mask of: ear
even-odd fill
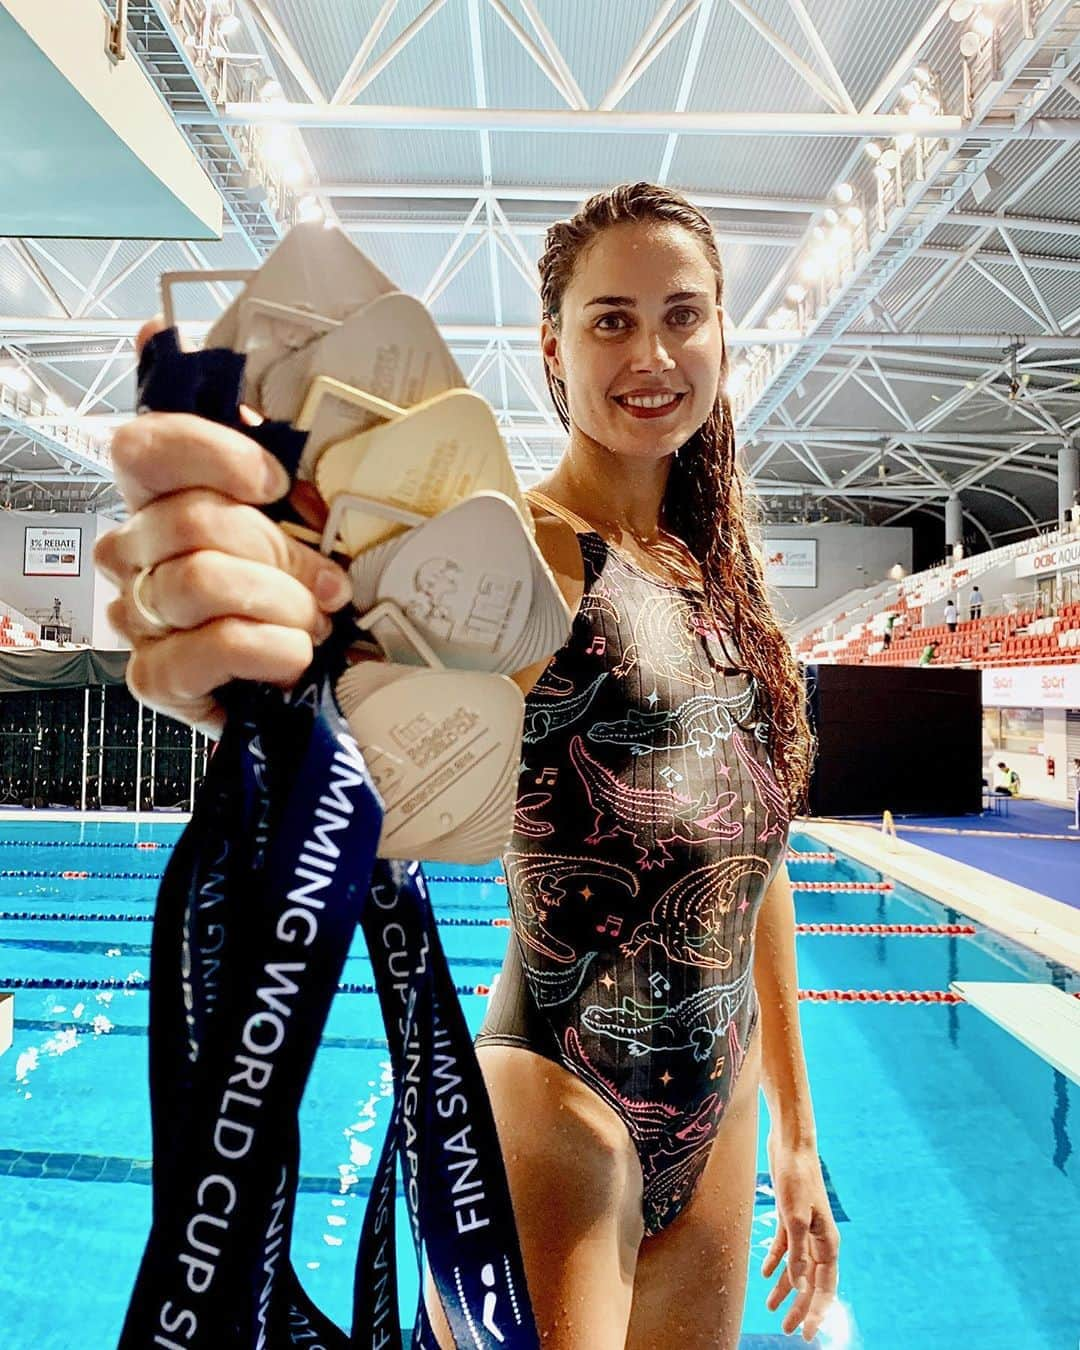
[[[561,359],[559,335],[549,318],[544,317],[541,328],[541,349],[544,362],[554,376],[565,382],[565,374]]]

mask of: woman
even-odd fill
[[[767,600],[735,458],[722,323],[722,269],[708,221],[675,193],[640,183],[593,198],[572,221],[553,226],[541,265],[544,359],[553,396],[570,438],[563,460],[531,498],[540,544],[576,613],[573,635],[551,662],[519,674],[528,699],[516,832],[505,862],[515,930],[477,1050],[499,1126],[542,1343],[558,1350],[676,1350],[738,1343],[755,1187],[758,1085],[763,1084],[770,1112],[769,1159],[779,1218],[764,1274],[787,1262],[767,1300],[773,1310],[796,1290],[782,1326],[812,1339],[835,1292],[838,1237],[822,1180],[798,1024],[793,908],[783,863],[789,813],[806,788],[810,749],[796,668]],[[285,491],[259,449],[242,437],[188,417],[144,417],[117,436],[116,474],[135,515],[99,548],[99,560],[125,587],[111,614],[134,644],[128,682],[143,701],[214,730],[222,717],[209,692],[229,677],[295,681],[345,595],[325,563],[286,539],[250,507]],[[169,627],[151,633],[129,597],[132,578],[151,565],[142,593]]]

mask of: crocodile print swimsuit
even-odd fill
[[[657,1233],[681,1212],[700,1177],[755,1029],[758,1009],[753,980],[753,935],[757,910],[786,849],[789,813],[771,768],[753,677],[735,666],[700,593],[646,574],[563,508],[557,509],[578,531],[585,573],[584,595],[569,638],[528,696],[514,834],[504,862],[513,927],[506,960],[476,1043],[521,1045],[571,1070],[616,1111],[626,1126],[643,1168],[645,1232]]]

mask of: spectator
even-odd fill
[[[945,604],[944,619],[950,633],[956,632],[958,620],[958,610],[954,599],[950,597]]]
[[[983,599],[981,592],[977,584],[971,589],[969,600],[969,616],[972,621],[981,619],[981,614]]]
[[[1020,785],[1020,777],[1015,771],[1009,768],[1005,761],[997,761],[994,772],[994,792],[998,795],[1015,797],[1019,795]]]
[[[929,666],[933,660],[936,653],[937,643],[928,643],[924,648],[920,656],[918,663],[919,666]]]
[[[883,633],[883,640],[885,649],[889,648],[892,642],[893,628],[896,621],[896,615],[891,613],[887,616]]]

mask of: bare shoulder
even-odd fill
[[[527,499],[533,515],[536,543],[564,597],[572,616],[576,616],[584,591],[584,570],[580,547],[575,531],[564,519],[548,511],[531,499]],[[550,663],[548,658],[516,673],[513,678],[525,694],[530,691]]]
[[[572,611],[575,615],[584,590],[584,568],[577,536],[571,525],[563,518],[549,511],[529,497],[528,503],[532,512],[537,545],[552,571]]]

